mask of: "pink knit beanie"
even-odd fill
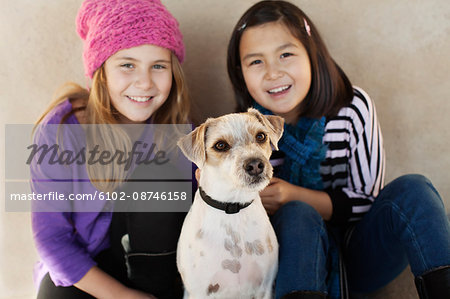
[[[120,50],[142,45],[145,44],[150,44],[166,48],[172,51],[177,57],[181,63],[184,59],[184,45],[182,39],[182,35],[178,27],[178,22],[162,4],[159,0],[85,0],[82,5],[76,18],[77,32],[84,42],[83,58],[85,71],[85,75],[92,78],[95,71],[111,56]]]

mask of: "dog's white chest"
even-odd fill
[[[259,200],[237,214],[226,214],[222,211],[212,209],[201,203],[201,198],[197,197],[184,223],[178,246],[177,261],[179,269],[190,298],[271,298],[271,287],[276,273],[278,253],[278,245],[275,234],[266,213]]]

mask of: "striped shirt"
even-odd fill
[[[360,88],[354,86],[354,98],[348,106],[341,108],[337,116],[327,119],[325,126],[323,141],[328,147],[325,160],[321,164],[320,173],[322,177],[325,191],[329,194],[333,207],[333,213],[330,222],[337,225],[360,220],[368,210],[384,184],[385,166],[385,160],[382,136],[378,122],[375,107],[369,96]],[[280,151],[273,151],[270,161],[273,167],[275,177],[284,163],[285,154]]]
[[[351,103],[339,111],[338,115],[327,120],[323,140],[328,146],[326,157],[321,166],[320,172],[322,176],[325,190],[330,196],[333,206],[333,213],[331,221],[338,224],[360,220],[368,210],[384,184],[385,168],[385,159],[382,136],[378,121],[374,104],[366,93],[358,87],[354,87],[354,97]]]

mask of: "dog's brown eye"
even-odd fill
[[[256,140],[258,143],[262,143],[265,142],[267,137],[265,133],[261,132],[257,134],[256,136]]]
[[[219,141],[214,145],[214,149],[216,149],[218,151],[227,151],[230,147],[228,143],[224,141]]]

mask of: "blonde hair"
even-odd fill
[[[53,109],[66,100],[80,100],[83,104],[78,107],[74,107],[69,113],[62,118],[61,125],[72,114],[79,111],[84,111],[82,124],[103,124],[107,125],[112,124],[119,124],[119,120],[120,113],[116,110],[112,104],[107,85],[107,79],[105,73],[104,64],[93,74],[92,87],[90,91],[73,82],[68,82],[62,85],[55,93],[52,101],[45,111],[39,118],[36,123],[35,129]],[[185,124],[189,123],[189,117],[190,105],[186,82],[181,65],[177,57],[172,52],[171,56],[172,66],[172,86],[168,97],[161,107],[152,114],[152,123],[157,124]],[[127,153],[131,146],[131,141],[126,132],[120,129],[102,126],[87,126],[90,131],[87,135],[91,137],[87,141],[87,150],[96,144],[100,143],[100,147],[104,149],[120,149]],[[110,165],[101,168],[87,164],[87,171],[92,184],[102,191],[111,191],[120,185],[127,174],[123,167],[118,165]],[[155,136],[156,139],[162,136]]]

